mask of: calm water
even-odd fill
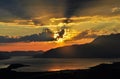
[[[101,63],[107,63],[116,62],[120,61],[120,59],[102,59],[98,58],[94,59],[88,58],[90,59],[84,58],[71,59],[55,58],[36,58],[28,57],[22,56],[24,57],[13,57],[10,59],[4,60],[0,60],[0,68],[2,68],[7,67],[9,64],[14,63],[18,63],[31,65],[29,67],[25,67],[17,69],[16,71],[32,72],[47,71],[53,71],[66,70],[79,69],[83,69],[91,67],[97,65]]]

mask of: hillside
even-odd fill
[[[59,47],[59,48],[52,49],[48,51],[43,54],[39,55],[35,55],[34,57],[51,58],[69,58],[67,57],[74,58],[82,57],[93,58],[119,58],[120,56],[120,34],[113,34],[109,35],[106,35],[100,36],[97,38],[92,42],[88,44],[79,45],[75,45],[63,47]]]

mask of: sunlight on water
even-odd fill
[[[17,63],[31,65],[27,67],[24,67],[16,69],[16,71],[30,72],[34,72],[47,71],[54,71],[67,70],[80,69],[84,69],[97,65],[101,63],[108,63],[120,61],[120,59],[102,59],[96,58],[98,59],[94,58],[96,59],[91,58],[93,59],[85,58],[80,58],[72,59],[56,58],[35,58],[24,56],[25,57],[20,56],[22,57],[14,57],[10,59],[2,60],[0,60],[0,68],[5,68],[9,65],[13,63]]]

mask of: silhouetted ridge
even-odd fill
[[[109,44],[114,44],[119,43],[120,45],[120,34],[110,34],[112,35],[108,35],[100,36],[93,41],[92,44],[102,44],[100,43]]]
[[[37,56],[37,57],[41,57],[45,58],[43,57],[50,58],[60,58],[64,57],[65,58],[69,57],[73,58],[80,57],[88,57],[97,58],[95,57],[99,58],[97,57],[102,58],[119,58],[120,56],[120,40],[119,42],[120,38],[120,34],[112,34],[110,35],[104,35],[97,38],[92,42],[88,44],[79,45],[75,45],[69,46],[61,47],[54,49],[52,49],[48,51],[43,54]]]
[[[3,58],[4,58],[7,57],[5,58],[9,57],[7,58],[14,56],[33,56],[39,53],[40,54],[44,52],[40,50],[41,51],[13,51],[9,52],[5,51],[0,51],[0,59]]]

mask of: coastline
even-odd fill
[[[120,62],[115,62],[111,64],[102,64],[92,67],[88,69],[68,70],[57,71],[41,72],[17,72],[11,69],[12,70],[2,69],[0,71],[0,79],[53,79],[51,78],[58,79],[115,79],[115,78],[119,79],[120,77]]]

